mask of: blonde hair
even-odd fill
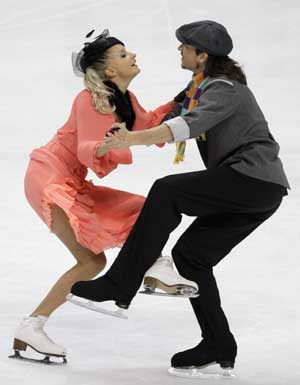
[[[113,94],[110,88],[104,84],[105,76],[104,72],[105,66],[105,62],[96,62],[92,65],[87,68],[84,77],[84,84],[86,88],[90,91],[94,105],[97,111],[101,112],[106,114],[115,111],[115,105],[111,106],[109,99]]]

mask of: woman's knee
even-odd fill
[[[67,215],[64,210],[57,205],[52,205],[51,209],[52,225],[52,229],[55,234],[60,235],[64,232],[66,231],[66,229],[70,227],[69,219]]]
[[[103,270],[106,266],[107,262],[105,254],[103,252],[99,254],[94,254],[90,253],[81,258],[78,259],[78,264],[82,265],[82,266],[91,270],[96,274],[97,274]]]
[[[77,240],[74,232],[70,224],[69,219],[66,213],[58,205],[52,205],[52,230],[56,235],[65,245],[70,251],[76,260],[79,265],[82,265],[96,272],[99,272],[105,268],[106,264],[106,257],[103,251],[97,255],[87,248],[81,245]]]

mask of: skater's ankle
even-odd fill
[[[218,340],[217,346],[218,356],[218,361],[232,361],[234,364],[237,353],[237,345],[235,340],[233,336],[231,334],[231,338],[226,338]]]
[[[117,298],[116,303],[119,307],[126,309],[129,307],[134,295],[132,295],[125,293],[115,281],[115,280],[108,275],[107,274],[102,278],[105,278],[108,284],[113,286],[113,289],[115,294],[115,298]]]
[[[41,319],[45,322],[49,319],[49,315],[47,315],[39,313],[33,313],[27,317],[33,318],[37,318]]]

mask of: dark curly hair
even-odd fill
[[[208,55],[207,60],[205,64],[204,74],[209,76],[214,77],[222,75],[226,75],[229,79],[237,81],[247,86],[247,81],[246,76],[239,64],[228,56],[218,56]],[[196,50],[196,54],[198,55],[204,51]]]

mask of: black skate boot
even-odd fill
[[[230,332],[229,334],[223,337],[218,339],[217,358],[217,362],[221,367],[225,369],[228,368],[232,368],[233,369],[237,352],[237,345],[235,340],[232,334]]]
[[[71,289],[71,294],[67,295],[67,300],[79,306],[95,311],[105,314],[114,316],[119,318],[128,319],[127,315],[124,314],[124,310],[128,309],[130,304],[130,300],[122,300],[121,297],[120,291],[110,278],[105,276],[103,276],[91,281],[81,281],[74,284]],[[93,302],[104,302],[107,301],[114,301],[118,308],[118,310],[114,311],[108,310],[98,306]],[[78,298],[83,298],[89,301],[83,301]]]
[[[171,359],[171,366],[175,368],[189,367],[194,366],[201,367],[205,367],[216,363],[217,359],[217,351],[214,343],[206,340],[202,340],[196,347],[180,352],[176,353]]]
[[[226,355],[220,354],[215,343],[210,340],[202,340],[196,347],[175,354],[171,360],[171,368],[169,369],[169,373],[176,376],[201,378],[210,377],[216,378],[223,377],[235,377],[230,373],[234,367],[236,352],[236,347],[235,340],[230,355],[229,353],[229,347],[226,351]],[[213,364],[219,364],[223,371],[219,373],[207,373],[203,372],[203,369]]]

